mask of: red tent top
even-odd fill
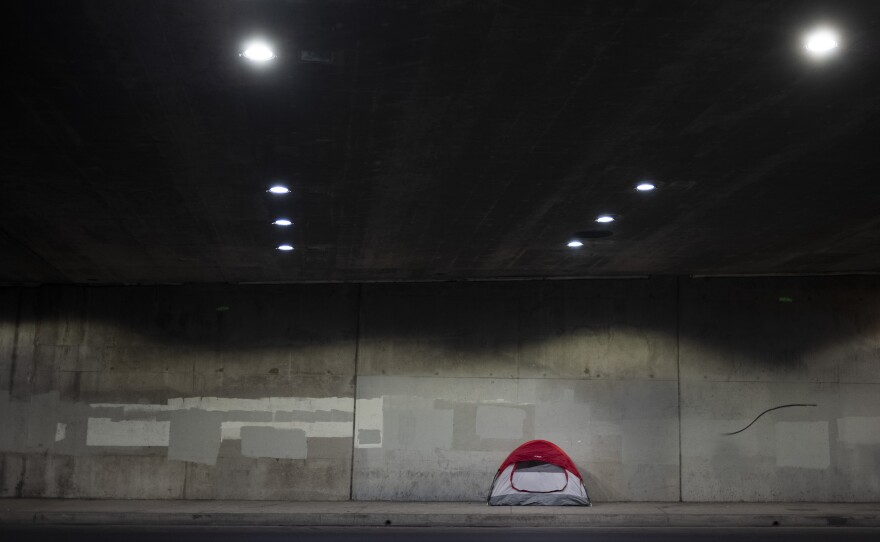
[[[509,454],[498,470],[499,474],[508,466],[515,463],[525,461],[539,461],[559,466],[569,471],[582,480],[582,477],[571,459],[563,450],[556,445],[546,440],[532,440],[521,445]]]

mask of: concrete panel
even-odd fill
[[[36,314],[36,333],[34,339],[35,345],[67,346],[77,346],[82,344],[86,333],[87,290],[83,288],[62,286],[47,286],[37,289]]]
[[[146,499],[174,499],[182,497],[185,463],[169,462],[163,457],[151,456],[65,456],[51,455],[29,455],[26,459],[25,472],[20,496],[26,498],[83,498],[124,499],[136,495]]]
[[[208,345],[168,344],[157,344],[128,344],[97,347],[89,345],[80,346],[76,366],[68,370],[126,373],[150,372],[161,373],[169,372],[191,374],[197,365],[211,361],[217,353]]]
[[[568,378],[644,378],[677,379],[676,310],[676,279],[659,278],[654,279],[545,281],[524,283],[516,288],[520,295],[518,328],[520,337],[518,376],[524,378],[561,377]]]
[[[394,375],[460,377],[472,376],[493,377],[515,377],[518,339],[516,285],[511,283],[436,283],[432,284],[364,284],[361,314],[361,334],[359,354],[359,375]]]
[[[288,441],[291,451],[278,452],[279,445],[255,450],[267,439],[247,439],[248,453],[271,454],[270,462],[287,455],[306,456],[305,479],[320,479],[332,489],[280,488],[264,492],[246,487],[245,481],[224,487],[221,493],[229,498],[259,498],[259,494],[298,498],[313,495],[337,499],[348,494],[353,428],[354,365],[358,316],[358,285],[326,285],[318,286],[243,287],[221,286],[110,288],[53,287],[3,290],[0,338],[5,395],[0,398],[0,417],[11,431],[0,439],[0,451],[25,453],[21,464],[26,465],[32,454],[56,453],[70,463],[72,472],[87,472],[79,467],[144,457],[180,468],[183,461],[217,462],[222,435],[228,436],[226,466],[242,459],[240,433],[304,437]],[[0,477],[6,492],[31,494],[167,498],[169,492],[131,485],[131,493],[124,494],[126,470],[115,472],[120,484],[95,483],[95,495],[72,474],[74,490],[62,490],[32,475],[22,485],[16,466]],[[214,486],[195,484],[192,492],[202,498],[213,498]],[[213,472],[209,479],[235,478],[232,474]],[[315,443],[313,448],[301,445],[303,438]],[[275,467],[266,463],[267,475]],[[338,473],[342,478],[327,482]]]
[[[353,498],[363,500],[482,500],[500,463],[514,447],[533,438],[551,439],[565,449],[603,498],[621,500],[678,500],[678,454],[677,387],[675,382],[643,380],[587,380],[396,377],[364,377],[360,377],[358,404],[362,398],[381,397],[384,417],[381,447],[356,448],[353,478]]]
[[[191,372],[114,372],[86,372],[62,373],[75,377],[77,399],[82,402],[91,403],[129,403],[160,404],[173,397],[192,396],[193,376]]]
[[[880,277],[784,277],[755,279],[695,279],[682,282],[681,305],[681,378],[710,380],[880,383]]]
[[[310,457],[305,459],[249,458],[241,455],[239,441],[223,441],[216,465],[190,464],[187,471],[186,498],[191,499],[299,500],[345,500],[349,498],[351,438],[337,439],[309,439],[308,448]]]
[[[269,373],[259,374],[246,372],[240,376],[228,379],[224,372],[213,370],[209,372],[198,372],[194,378],[194,393],[181,394],[187,395],[247,398],[260,398],[268,396],[282,397],[286,396],[303,397],[354,397],[354,376],[316,375]],[[352,357],[351,364],[355,363]]]
[[[7,376],[8,388],[11,398],[21,400],[27,400],[33,392],[33,381],[36,370],[35,349],[35,339],[38,324],[37,313],[37,304],[39,291],[35,289],[20,289],[16,311],[14,329],[11,337],[7,337],[10,358],[8,364],[9,372]]]
[[[27,458],[24,454],[0,453],[0,498],[23,498],[23,491],[24,477],[26,474]]]
[[[802,383],[796,382],[716,382],[682,381],[682,475],[683,499],[687,501],[873,501],[880,492],[880,474],[869,465],[876,464],[880,446],[869,438],[855,437],[850,433],[841,434],[836,420],[843,418],[871,418],[880,413],[880,386],[873,384]],[[734,435],[724,435],[744,428],[766,409],[790,403],[816,403],[818,407],[794,407],[775,410],[762,416],[746,430]]]
[[[19,322],[20,300],[19,290],[10,288],[0,288],[0,391],[11,392],[12,378],[14,370],[15,349],[18,341],[17,335]]]

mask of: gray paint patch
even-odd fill
[[[308,449],[307,451],[310,464],[313,460],[322,459],[343,460],[350,461],[352,452],[352,438],[331,438],[309,437],[307,441]]]
[[[28,407],[30,411],[27,422],[27,437],[26,442],[29,447],[43,450],[51,448],[55,442],[56,430],[56,421],[60,408],[58,391],[52,391],[47,394],[37,395],[31,398]]]
[[[360,429],[358,432],[358,442],[361,444],[381,444],[382,435],[380,430],[369,429],[371,430]]]
[[[827,469],[830,465],[830,448],[828,422],[824,421],[816,422],[777,422],[775,427],[776,431],[776,465],[782,467],[795,467],[813,469]]]
[[[880,417],[845,417],[837,419],[838,435],[838,441],[850,444],[864,444],[869,445],[876,444],[880,444]]]
[[[518,407],[509,407],[489,405],[477,406],[476,413],[476,432],[482,438],[517,439],[523,439],[523,428],[526,415],[525,411]]]
[[[120,447],[167,446],[169,441],[169,421],[130,420],[114,421],[108,418],[89,418],[87,424],[86,445],[100,447]]]
[[[449,449],[452,444],[453,413],[449,411],[440,411],[415,407],[418,401],[406,401],[402,408],[390,408],[385,411],[384,416],[385,433],[383,447],[392,449],[415,450],[430,452],[436,449]]]
[[[10,401],[7,394],[7,400],[0,399],[0,426],[2,426],[2,430],[0,430],[0,451],[5,452],[12,452],[23,451],[27,449],[24,441],[27,434],[27,423],[29,412],[26,405],[17,401]]]
[[[243,421],[266,422],[273,421],[273,412],[246,411],[236,410],[225,412],[224,421]]]
[[[171,416],[168,458],[174,460],[187,461],[215,465],[221,441],[221,423],[224,416],[224,412],[198,410],[197,409],[174,411]]]
[[[307,439],[305,431],[301,429],[278,429],[270,427],[246,426],[241,428],[241,454],[247,457],[257,458],[306,459],[308,452]]]
[[[452,430],[452,444],[451,449],[463,451],[510,451],[525,440],[535,439],[535,405],[525,404],[506,404],[504,408],[516,408],[522,410],[525,414],[521,436],[514,438],[484,438],[477,433],[477,409],[481,406],[495,406],[466,402],[452,402],[438,399],[434,401],[435,410],[453,410]]]
[[[349,412],[336,409],[331,410],[307,411],[280,411],[276,412],[273,421],[283,422],[290,421],[317,422],[327,421],[330,422],[353,422],[354,418],[353,412]]]

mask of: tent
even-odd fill
[[[560,448],[551,442],[543,440],[532,440],[517,447],[505,460],[498,469],[490,489],[488,500],[488,505],[581,505],[590,506],[590,501],[580,473],[568,455]]]

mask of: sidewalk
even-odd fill
[[[722,527],[771,526],[841,526],[880,527],[880,503],[600,503],[590,507],[488,507],[485,503],[461,502],[350,502],[207,501],[11,499],[1,499],[0,504],[0,524],[199,525],[276,526],[412,526],[482,527],[700,526]]]

